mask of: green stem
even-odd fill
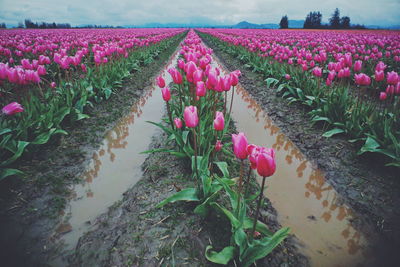
[[[257,222],[258,220],[259,211],[261,204],[264,190],[265,182],[266,177],[263,177],[261,189],[258,200],[256,211],[255,215],[254,220],[252,231],[250,237],[250,241],[252,241],[254,236],[255,231]]]
[[[241,159],[240,175],[239,179],[238,192],[237,196],[238,195],[237,203],[236,212],[237,217],[239,217],[239,210],[241,198],[242,183],[243,179],[243,175],[244,163],[243,159]]]

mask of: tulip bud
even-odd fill
[[[220,140],[217,140],[215,146],[215,151],[218,152],[222,149],[223,146]]]
[[[199,121],[197,113],[197,107],[193,106],[189,106],[184,108],[184,120],[187,127],[192,128],[196,127],[197,126]]]
[[[232,134],[232,138],[234,154],[235,154],[237,158],[242,159],[246,159],[248,155],[247,152],[247,146],[248,144],[246,136],[245,137],[244,133],[240,132],[239,134]]]
[[[158,87],[163,88],[165,87],[165,79],[164,81],[163,77],[159,76],[156,78],[156,80]]]
[[[182,122],[183,121],[179,118],[175,118],[174,121],[174,123],[177,129],[181,129],[183,125]]]
[[[214,128],[216,131],[220,131],[224,130],[224,116],[222,112],[218,111],[217,110],[216,115],[214,121]]]
[[[23,107],[18,103],[17,102],[13,102],[7,105],[2,108],[2,113],[6,115],[13,115],[20,112],[24,111]]]
[[[163,96],[164,101],[168,102],[171,98],[170,90],[169,87],[165,87],[161,89],[162,93],[162,98]]]

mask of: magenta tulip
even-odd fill
[[[361,74],[357,74],[353,77],[355,77],[355,81],[357,85],[367,86],[370,85],[371,81],[370,77],[367,75],[363,73],[359,73]]]
[[[384,72],[383,70],[378,71],[377,69],[375,72],[375,80],[378,82],[383,81],[385,77]]]
[[[214,123],[214,128],[216,131],[220,131],[224,130],[224,116],[222,112],[218,111],[217,111],[215,116]]]
[[[2,108],[2,113],[6,115],[13,115],[20,112],[24,111],[23,107],[19,103],[15,102],[13,102],[7,105]]]
[[[162,76],[158,76],[156,79],[156,80],[158,87],[163,88],[164,88],[166,84],[165,85],[165,81],[163,77]]]
[[[235,154],[237,158],[242,159],[246,159],[248,155],[247,150],[247,146],[248,144],[247,139],[244,133],[240,132],[239,134],[232,134],[232,138],[234,154]]]
[[[184,120],[187,127],[192,128],[196,127],[198,124],[199,120],[197,112],[197,107],[193,106],[189,106],[184,108]]]
[[[51,82],[50,86],[52,87],[50,88],[55,88],[56,87],[56,83],[55,82]]]
[[[162,98],[163,96],[164,101],[168,102],[171,98],[170,90],[169,87],[165,87],[161,89],[162,93]]]
[[[196,88],[196,96],[202,97],[205,96],[206,92],[206,90],[205,85],[203,81],[199,81],[198,83],[197,81]]]
[[[179,118],[175,118],[174,121],[174,123],[177,129],[181,129],[183,125],[182,122],[183,121]]]
[[[393,85],[397,84],[397,83],[399,79],[398,73],[394,71],[390,72],[388,72],[387,75],[387,84],[389,84]]]
[[[312,74],[317,77],[321,77],[322,75],[322,69],[320,67],[316,67],[312,70]]]
[[[222,149],[223,146],[220,140],[217,140],[215,146],[215,151],[218,152]]]
[[[353,68],[355,72],[360,72],[362,68],[362,62],[361,60],[357,60],[356,62],[355,60],[354,66]]]
[[[272,148],[270,153],[261,152],[258,156],[257,159],[257,171],[259,175],[263,177],[267,177],[271,176],[275,173],[276,167],[275,156],[274,151]]]
[[[284,74],[286,75],[284,76],[286,80],[290,80],[291,78],[292,77],[288,74]]]
[[[388,95],[384,92],[381,92],[379,98],[382,102],[383,101],[386,100],[387,96]]]

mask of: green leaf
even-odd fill
[[[273,236],[273,232],[271,232],[265,224],[258,220],[257,221],[256,226],[256,230],[261,233],[265,235],[270,237]],[[252,229],[254,223],[254,219],[247,217],[244,219],[243,228],[246,229]]]
[[[0,164],[0,166],[5,166],[13,162],[21,156],[25,149],[28,144],[31,144],[28,142],[22,141],[18,141],[15,151],[14,155],[10,158],[8,160],[4,161]]]
[[[290,228],[283,228],[278,231],[270,238],[266,237],[260,240],[253,240],[253,243],[249,245],[243,255],[242,259],[242,263],[245,267],[249,266],[257,260],[265,257],[278,245],[286,238],[290,231]]]
[[[218,195],[219,190],[223,188],[222,187],[218,187],[220,188],[215,192],[202,203],[195,208],[194,213],[198,214],[204,217],[207,215],[209,208],[209,203],[215,199]]]
[[[169,203],[173,203],[179,201],[199,201],[199,199],[197,196],[197,192],[195,188],[186,188],[167,198],[159,203],[156,207],[157,208],[159,208]]]
[[[235,248],[232,246],[225,247],[222,251],[218,252],[212,251],[212,246],[207,246],[206,249],[205,255],[207,259],[208,260],[214,263],[226,265],[234,256]]]
[[[225,162],[214,162],[218,167],[222,173],[224,178],[229,178],[228,164]]]
[[[368,137],[365,142],[365,143],[358,153],[356,154],[360,155],[366,152],[378,152],[377,149],[380,145],[379,144],[374,138],[370,137]]]
[[[225,208],[221,206],[217,203],[213,202],[213,203],[209,204],[218,211],[224,213],[226,216],[230,221],[232,225],[235,229],[239,227],[240,226],[240,222],[238,220],[230,211]]]
[[[268,87],[270,88],[272,86],[270,85],[274,86],[279,83],[279,80],[278,80],[274,78],[268,78],[264,81],[266,81]]]
[[[25,173],[21,171],[20,170],[7,168],[5,169],[0,170],[0,180],[1,180],[9,176],[16,175],[22,175]]]
[[[105,99],[108,100],[110,98],[112,91],[110,88],[108,88],[104,89],[104,91]]]
[[[346,132],[343,129],[335,128],[331,130],[324,133],[322,136],[329,138],[333,136],[334,135]]]
[[[0,131],[0,135],[1,135],[11,132],[12,130],[8,128],[6,128],[1,130]]]

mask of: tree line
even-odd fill
[[[340,17],[340,12],[338,8],[336,8],[330,19],[328,24],[322,24],[322,16],[321,12],[317,11],[310,12],[306,17],[304,23],[303,28],[306,29],[363,29],[367,28],[363,25],[356,24],[354,25],[350,24],[351,19],[347,16]],[[281,20],[279,24],[281,29],[285,29],[289,28],[289,23],[287,14],[281,18]]]

